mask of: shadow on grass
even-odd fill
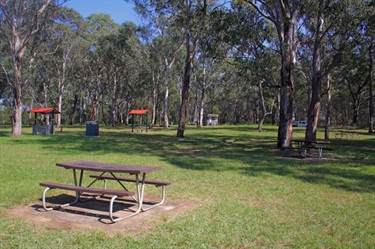
[[[99,155],[109,153],[117,153],[131,156],[135,154],[147,156],[154,155],[171,164],[181,168],[190,170],[223,172],[232,171],[251,177],[264,176],[271,174],[290,177],[311,183],[328,185],[335,188],[358,192],[375,192],[375,173],[373,169],[375,162],[375,140],[332,140],[332,144],[337,150],[337,158],[333,160],[307,160],[283,157],[281,152],[276,149],[276,138],[272,134],[259,135],[259,133],[245,127],[237,127],[232,128],[219,128],[195,130],[185,138],[176,138],[174,133],[155,130],[147,134],[126,132],[117,129],[101,131],[99,137],[85,137],[82,131],[73,131],[45,137],[31,136],[27,139],[17,140],[12,140],[13,143],[34,143],[43,144],[43,148],[65,155],[74,155],[89,152]]]

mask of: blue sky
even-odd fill
[[[133,10],[133,5],[122,0],[67,0],[66,6],[76,10],[78,12],[85,18],[91,14],[98,13],[109,14],[113,20],[117,23],[121,24],[126,21],[131,21],[137,24],[139,23],[139,18]]]

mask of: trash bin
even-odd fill
[[[99,123],[98,125],[97,121],[87,121],[86,124],[86,136],[99,136]]]

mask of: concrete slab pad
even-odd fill
[[[29,220],[39,227],[40,226],[55,229],[79,229],[80,231],[97,230],[104,230],[113,233],[117,233],[136,234],[140,233],[146,229],[155,226],[155,222],[158,223],[163,221],[157,217],[174,214],[177,208],[183,208],[179,211],[184,212],[183,204],[179,202],[170,202],[166,200],[162,205],[154,208],[145,212],[140,213],[127,219],[114,223],[110,221],[108,216],[110,199],[106,198],[97,198],[97,199],[84,202],[80,202],[73,206],[67,206],[58,210],[45,211],[40,200],[35,203],[31,203],[26,206],[11,209],[6,213],[11,216],[21,217]],[[123,216],[131,213],[137,208],[137,204],[132,200],[127,198],[116,202],[114,205],[113,215],[118,216]],[[65,203],[74,200],[74,196],[70,195],[62,195],[47,199],[47,205],[54,206],[61,203]],[[149,203],[145,202],[146,206]]]

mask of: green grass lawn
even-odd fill
[[[281,152],[276,149],[277,127],[266,126],[262,133],[256,132],[256,126],[225,126],[217,128],[186,128],[184,139],[176,138],[176,126],[168,130],[156,128],[147,133],[131,133],[129,128],[100,128],[100,138],[85,138],[85,127],[64,127],[64,131],[53,136],[31,135],[31,127],[24,127],[22,139],[10,138],[10,127],[0,126],[0,248],[7,248],[226,248],[375,248],[375,135],[368,135],[365,130],[354,130],[349,132],[360,134],[360,138],[350,139],[335,138],[334,132],[331,136],[331,146],[336,148],[335,157],[318,160],[283,157]],[[132,236],[120,233],[115,235],[100,231],[92,232],[38,227],[26,219],[6,216],[6,209],[40,201],[43,189],[38,182],[47,181],[67,182],[72,179],[71,172],[55,166],[55,162],[83,160],[132,165],[158,165],[163,167],[162,171],[154,172],[153,177],[174,183],[167,188],[167,200],[178,202],[182,200],[193,203],[197,208],[181,214],[153,218],[144,222],[156,225],[140,235]],[[293,138],[303,138],[305,131],[301,128],[295,128]],[[318,136],[324,136],[321,130]]]

